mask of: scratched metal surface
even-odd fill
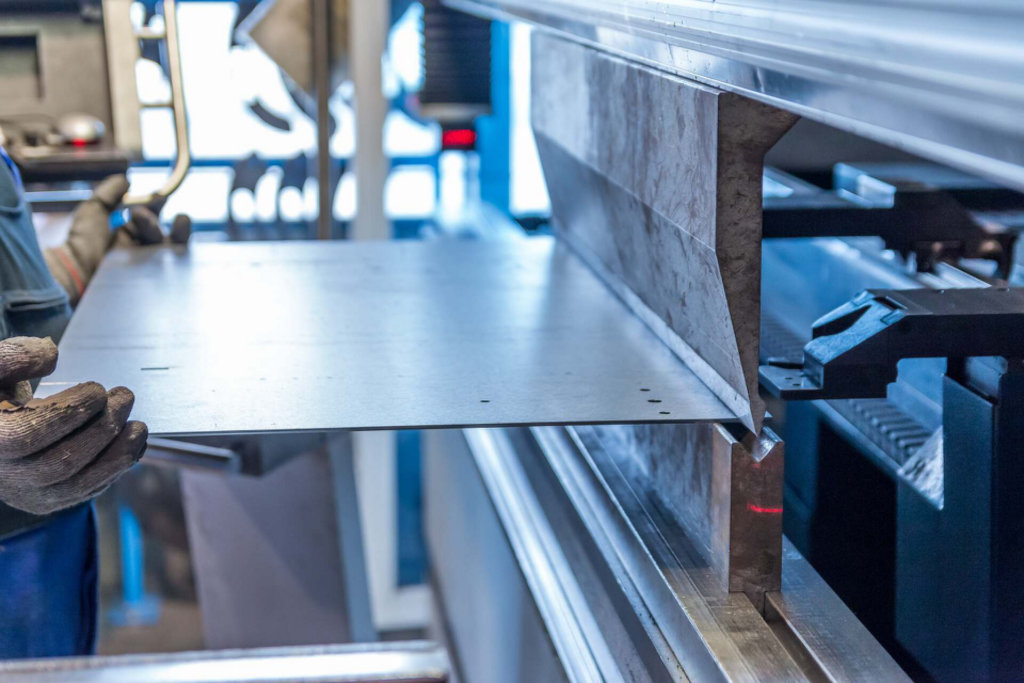
[[[196,244],[188,248],[150,248],[110,253],[93,281],[61,342],[58,371],[39,386],[41,396],[85,380],[128,387],[137,394],[133,417],[147,422],[153,435],[186,436],[239,433],[566,424],[732,421],[735,415],[564,246],[547,237],[516,241],[334,242]]]

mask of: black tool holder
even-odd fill
[[[978,288],[964,289],[869,290],[817,321],[813,327],[813,339],[805,347],[802,367],[791,362],[769,360],[760,370],[761,385],[771,394],[785,400],[864,398],[885,398],[887,386],[896,380],[898,361],[908,358],[947,358],[956,360],[971,357],[1024,357],[1024,288]]]
[[[897,363],[904,358],[946,357],[948,361],[942,389],[942,433],[934,435],[930,455],[919,453],[901,468],[898,476],[895,631],[900,641],[939,680],[1016,681],[1024,665],[1024,521],[1020,504],[1024,469],[1024,289],[988,288],[935,290],[869,290],[816,322],[801,363],[769,361],[761,370],[761,383],[768,392],[787,400],[885,397],[887,386],[897,378]],[[914,483],[923,467],[928,467],[928,496]],[[851,502],[857,499],[858,491],[850,490]]]
[[[996,276],[1007,279],[1013,259],[1014,244],[1020,233],[1024,195],[975,178],[927,164],[838,164],[834,170],[832,190],[825,190],[775,169],[766,169],[767,178],[788,191],[781,193],[767,193],[764,199],[763,237],[775,238],[879,236],[889,248],[907,257],[914,255],[918,271],[929,272],[940,261],[973,258],[994,260],[997,265]]]

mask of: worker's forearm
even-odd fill
[[[57,283],[67,292],[72,306],[76,306],[84,292],[89,278],[83,274],[83,269],[71,251],[63,246],[44,250],[44,256],[47,266]]]
[[[68,237],[62,248],[75,260],[86,283],[98,268],[109,248],[113,238],[110,223],[110,210],[94,198],[82,205],[77,211]]]
[[[79,273],[86,285],[98,268],[111,244],[113,237],[110,227],[110,214],[119,203],[130,186],[125,176],[113,176],[100,184],[94,192],[92,197],[78,208],[75,214],[68,238],[63,249],[74,261],[78,268]]]
[[[80,206],[75,213],[67,240],[62,246],[45,250],[44,255],[49,271],[68,294],[73,306],[77,304],[89,282],[101,263],[113,240],[110,224],[110,213],[118,204],[128,188],[128,180],[122,176],[115,176],[98,185],[91,198]]]

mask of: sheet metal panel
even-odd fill
[[[196,436],[212,434],[516,425],[733,421],[735,415],[565,247],[549,237],[505,242],[313,242],[196,244],[188,248],[145,248],[110,253],[91,284],[61,343],[58,371],[39,386],[43,396],[84,380],[130,387],[136,395],[134,418],[146,421],[153,435]]]

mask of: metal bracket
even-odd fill
[[[772,395],[785,400],[805,400],[885,397],[888,384],[896,381],[898,361],[908,358],[959,358],[993,356],[1021,357],[1021,341],[1024,337],[1024,288],[964,289],[869,290],[820,319],[813,325],[813,339],[805,346],[802,366],[791,362],[770,360],[760,370],[761,385]]]
[[[978,258],[996,260],[1001,278],[1008,276],[1018,232],[985,217],[989,210],[1020,209],[1024,204],[1024,196],[1017,192],[1002,189],[968,175],[942,170],[930,164],[865,164],[857,166],[838,164],[834,170],[833,190],[825,190],[775,169],[766,169],[766,180],[785,191],[766,194],[764,201],[763,238],[880,236],[888,247],[906,256],[915,254],[919,271],[929,272],[939,259]]]
[[[178,468],[195,469],[231,474],[235,474],[241,472],[242,455],[231,449],[160,438],[149,438],[146,455],[147,463],[165,465]]]

